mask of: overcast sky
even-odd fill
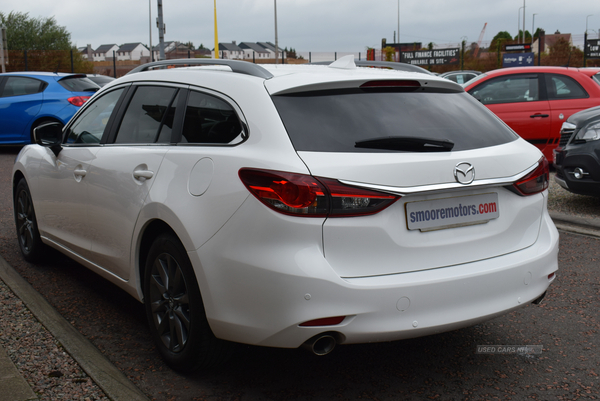
[[[386,0],[277,0],[278,41],[281,48],[293,48],[300,52],[364,52],[367,47],[380,48],[382,37],[392,43],[400,21],[400,42],[432,42],[439,47],[457,46],[465,38],[468,43],[477,42],[483,27],[487,23],[483,42],[489,42],[500,31],[507,31],[515,37],[519,22],[523,24],[522,11],[524,0]],[[92,1],[70,0],[2,0],[1,11],[7,14],[12,11],[28,13],[30,17],[52,17],[70,32],[72,43],[79,47],[91,44],[94,50],[102,44],[121,44],[135,42],[150,43],[149,10],[152,18],[152,45],[158,44],[158,31],[156,27],[157,0],[112,0]],[[532,30],[533,14],[535,13],[535,27],[542,27],[548,33],[573,33],[575,44],[582,44],[587,18],[589,36],[595,39],[600,26],[600,0],[525,0],[525,30]],[[266,41],[275,42],[274,0],[217,0],[218,42]],[[165,41],[193,42],[195,46],[214,47],[214,0],[163,0],[163,13],[166,26]]]

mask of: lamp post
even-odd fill
[[[278,50],[279,50],[278,46],[278,42],[277,23],[277,13],[276,0],[274,0],[274,13],[275,33],[275,64],[278,64]]]
[[[517,42],[520,42],[521,38],[520,32],[519,32],[521,28],[521,21],[520,23],[521,14],[520,12],[523,7],[520,7],[518,10],[518,21],[517,38]]]
[[[538,15],[535,13],[533,14],[532,29],[532,34],[531,32],[532,38],[532,43],[533,43],[535,32],[534,28],[535,20],[535,15]]]
[[[586,18],[586,28],[585,32],[587,35],[588,27],[588,19],[590,16],[594,16],[592,15],[587,15]]]
[[[398,28],[397,26],[398,38],[398,44],[401,43],[400,38],[400,0],[398,0],[398,15],[397,22]]]
[[[523,6],[523,43],[525,43],[525,0],[523,0],[524,5]]]
[[[154,61],[152,45],[152,27],[151,8],[151,0],[149,0],[149,37],[150,57],[150,61],[152,62]]]

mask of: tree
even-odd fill
[[[506,31],[500,31],[492,40],[490,46],[489,51],[493,52],[497,50],[499,45],[502,49],[502,46],[508,41],[512,41],[513,39],[510,33]]]
[[[11,12],[7,15],[0,11],[0,19],[2,23],[7,29],[7,50],[70,50],[72,46],[70,42],[70,34],[65,28],[58,25],[54,17],[38,18],[33,18],[29,17],[28,13]]]
[[[532,42],[531,37],[532,39],[531,33],[527,30],[525,30],[525,34],[524,43],[530,43]],[[513,39],[516,41],[521,41],[523,37],[523,31],[521,30],[520,29],[518,35]]]
[[[183,45],[187,47],[187,48],[191,50],[195,50],[195,48],[193,44],[193,42],[189,41],[183,44]]]

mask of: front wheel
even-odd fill
[[[205,369],[214,367],[222,362],[230,352],[231,344],[216,338],[209,327],[197,281],[190,261],[181,242],[173,234],[163,234],[156,238],[150,249],[145,267],[144,288],[144,301],[151,334],[163,358],[170,367],[183,373],[192,372],[201,368]]]
[[[23,256],[29,262],[34,262],[39,261],[44,251],[44,247],[38,229],[34,207],[30,192],[26,181],[23,177],[17,185],[13,203],[16,229],[19,246]]]

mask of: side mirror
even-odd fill
[[[44,124],[34,128],[33,133],[35,143],[39,145],[45,147],[49,147],[53,151],[55,155],[59,155],[58,154],[62,148],[61,146],[63,138],[63,134],[62,130],[63,126],[60,122],[51,122],[50,123]]]

